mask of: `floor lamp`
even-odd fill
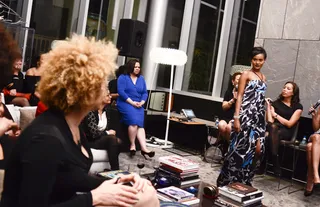
[[[168,48],[163,48],[157,47],[152,49],[150,55],[150,59],[154,62],[158,64],[171,65],[170,85],[169,92],[169,99],[167,117],[166,130],[164,147],[168,147],[167,142],[168,142],[169,122],[170,122],[169,118],[170,118],[172,95],[173,82],[173,78],[174,66],[184,66],[187,61],[187,56],[185,52],[180,50]]]

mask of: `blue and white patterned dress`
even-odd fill
[[[253,163],[254,159],[257,140],[260,139],[261,153],[261,158],[265,150],[265,145],[264,147],[266,125],[265,116],[265,93],[267,88],[266,83],[260,80],[252,80],[247,83],[244,93],[240,111],[240,121],[241,129],[239,133],[232,131],[231,134],[231,142],[219,176],[217,180],[217,186],[224,186],[236,182],[240,182],[246,184],[250,184],[254,175],[254,171],[255,167]]]

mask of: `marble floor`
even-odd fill
[[[278,191],[277,192],[277,187],[278,183],[276,178],[266,175],[268,176],[261,177],[261,176],[254,178],[253,186],[264,192],[264,196],[263,203],[265,206],[276,207],[280,206],[301,207],[307,207],[320,206],[320,192],[313,195],[309,197],[305,197],[302,190],[289,194],[288,193],[288,188]],[[188,158],[199,163],[200,165],[200,169],[199,173],[202,180],[209,183],[214,184],[216,183],[216,180],[219,174],[219,167],[211,167],[211,164],[204,162],[200,156],[188,156]],[[129,165],[130,170],[136,168],[136,171],[139,171],[136,165],[139,159],[143,158],[138,151],[136,156],[132,158],[129,157],[128,153],[120,153],[120,168],[127,170]],[[149,148],[156,152],[156,155],[154,159],[156,159],[161,156],[171,155],[172,153],[166,151],[158,148]],[[146,168],[142,169],[142,173],[147,173],[152,172],[153,162],[151,159],[145,161]],[[295,189],[302,189],[304,185],[295,184]],[[282,181],[283,185],[289,184],[288,182]]]

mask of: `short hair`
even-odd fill
[[[121,75],[126,73],[127,68],[126,65],[123,65],[121,66],[117,69],[115,73],[117,78]]]
[[[97,41],[93,38],[89,39],[85,37],[77,35],[73,35],[71,39],[57,43],[53,49],[48,53],[43,55],[43,62],[40,67],[44,71],[39,84],[39,92],[41,96],[41,101],[49,107],[57,109],[67,113],[71,111],[85,109],[94,107],[97,97],[101,97],[101,85],[109,78],[113,75],[116,68],[116,64],[115,62],[118,51],[112,42]]]
[[[235,79],[237,75],[241,75],[243,73],[239,72],[237,72],[232,75],[232,80],[236,80]]]
[[[135,66],[135,65],[137,62],[140,63],[138,59],[132,59],[128,61],[126,65],[127,65],[127,74],[133,73]],[[139,76],[141,72],[141,69],[138,75]]]
[[[16,42],[13,38],[11,34],[7,32],[4,26],[0,23],[0,75],[0,91],[5,86],[11,81],[12,71],[13,66],[14,62],[18,59],[22,57],[21,56],[20,50]]]
[[[267,59],[267,54],[264,48],[262,47],[254,47],[251,51],[250,56],[250,60],[252,60],[254,56],[259,55],[257,54],[262,54],[264,55],[264,59]]]

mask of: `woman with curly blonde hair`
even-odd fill
[[[107,181],[92,176],[88,174],[92,160],[92,155],[84,134],[80,129],[79,125],[88,112],[97,108],[101,103],[107,89],[106,85],[108,76],[114,73],[117,50],[113,44],[95,40],[75,35],[70,40],[59,42],[49,53],[44,55],[42,64],[43,74],[39,86],[39,92],[44,103],[50,108],[34,120],[22,133],[14,150],[8,162],[4,185],[0,207],[21,206],[45,207],[50,206],[87,206],[151,206],[159,206],[155,191],[149,182],[134,174],[129,175]],[[133,186],[120,185],[128,182],[133,183]]]

